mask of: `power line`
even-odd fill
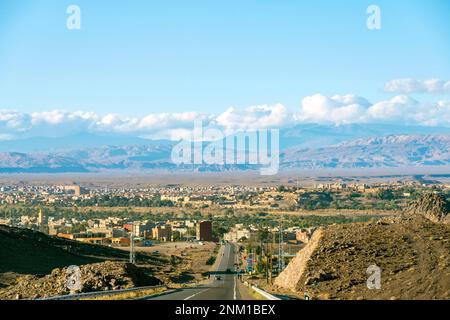
[[[280,221],[279,228],[279,241],[278,260],[278,273],[281,273],[284,268],[284,259],[283,240],[283,233],[282,224]]]
[[[130,241],[130,253],[129,262],[133,264],[135,264],[135,260],[134,243],[134,222],[131,223]]]

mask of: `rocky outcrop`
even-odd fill
[[[404,213],[408,216],[421,215],[433,222],[438,223],[450,223],[450,203],[444,196],[437,194],[431,193],[423,194],[423,195],[409,204]]]
[[[302,299],[305,295],[313,299],[450,299],[450,224],[432,222],[421,215],[406,217],[394,217],[362,223],[338,224],[323,227],[306,247],[302,249],[275,281],[274,286],[268,289],[281,294],[293,294]],[[370,288],[367,282],[375,269],[380,270],[381,290]]]
[[[11,272],[18,274],[28,274],[35,275],[50,274],[54,269],[72,265],[85,265],[104,262],[105,261],[127,261],[129,258],[129,252],[116,248],[100,245],[91,244],[47,235],[43,233],[24,228],[19,228],[0,225],[0,273]],[[157,257],[138,252],[136,255],[136,263],[156,266],[164,266],[169,262],[163,257]]]
[[[283,288],[294,290],[302,277],[307,267],[308,262],[310,258],[318,246],[322,237],[323,231],[322,229],[318,229],[313,235],[309,242],[303,249],[298,252],[296,256],[287,267],[276,279],[274,284],[278,287]]]
[[[161,281],[154,277],[147,275],[143,269],[129,263],[123,262],[109,262],[91,264],[80,266],[80,288],[71,293],[79,292],[88,292],[112,290],[116,290],[142,286],[148,286],[161,284]],[[18,279],[16,283],[7,288],[0,291],[0,299],[31,299],[61,295],[69,294],[71,292],[69,283],[71,272],[66,268],[56,268],[49,275],[41,276],[26,275]]]

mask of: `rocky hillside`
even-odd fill
[[[67,281],[67,266],[78,265],[81,269],[82,286],[81,292],[122,289],[137,286],[142,286],[160,284],[159,280],[149,275],[166,270],[170,264],[166,257],[157,257],[142,253],[136,253],[136,261],[146,269],[142,269],[127,263],[130,254],[126,251],[104,246],[87,244],[75,241],[50,236],[32,230],[16,228],[0,225],[0,299],[25,299],[67,294],[69,290],[66,285]]]
[[[159,279],[148,275],[141,269],[132,264],[124,262],[109,262],[99,263],[80,266],[80,275],[81,289],[76,292],[89,292],[124,289],[142,286],[150,286],[162,284]],[[50,274],[45,276],[38,276],[28,275],[19,277],[14,285],[0,291],[0,299],[4,299],[8,300],[15,299],[34,299],[69,294],[68,281],[70,274],[66,268],[56,268]]]
[[[102,262],[106,260],[119,260],[123,261],[128,259],[128,253],[124,251],[103,246],[87,244],[65,239],[49,236],[42,233],[26,229],[14,228],[0,225],[0,273],[33,274],[33,275],[46,274],[50,273],[55,268],[73,265],[79,265],[91,263]],[[166,263],[160,259],[142,254],[138,254],[137,258],[139,262],[161,265]]]
[[[450,224],[450,202],[446,198],[441,195],[437,194],[426,194],[421,197],[410,204],[406,210],[406,215],[422,215],[426,218],[434,222],[438,223],[440,222]]]
[[[323,229],[313,237],[312,241],[302,250],[297,255],[275,281],[275,286],[270,289],[283,293],[293,293],[301,297],[306,293],[314,299],[450,299],[450,225],[439,222],[433,217],[442,217],[443,213],[431,216],[418,210],[431,196],[427,195],[411,205],[410,209],[415,208],[418,215],[409,213],[397,218],[385,218],[376,222],[333,225]],[[378,266],[381,271],[381,289],[368,289],[367,282],[369,276],[367,271],[370,266]],[[442,204],[436,203],[437,207],[443,208]]]

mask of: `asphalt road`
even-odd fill
[[[160,295],[153,298],[149,298],[149,300],[240,300],[240,296],[237,283],[238,280],[236,275],[232,273],[228,274],[225,273],[227,269],[234,271],[234,263],[237,262],[237,254],[235,246],[231,244],[225,244],[222,257],[216,271],[219,272],[220,280],[211,280],[210,284],[191,288],[181,289],[165,294]],[[215,278],[211,274],[211,279]]]

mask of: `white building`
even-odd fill
[[[250,229],[244,228],[242,224],[237,224],[228,233],[224,234],[224,240],[227,241],[231,242],[235,242],[235,243],[240,241],[243,239],[249,239],[251,234],[251,233]]]

